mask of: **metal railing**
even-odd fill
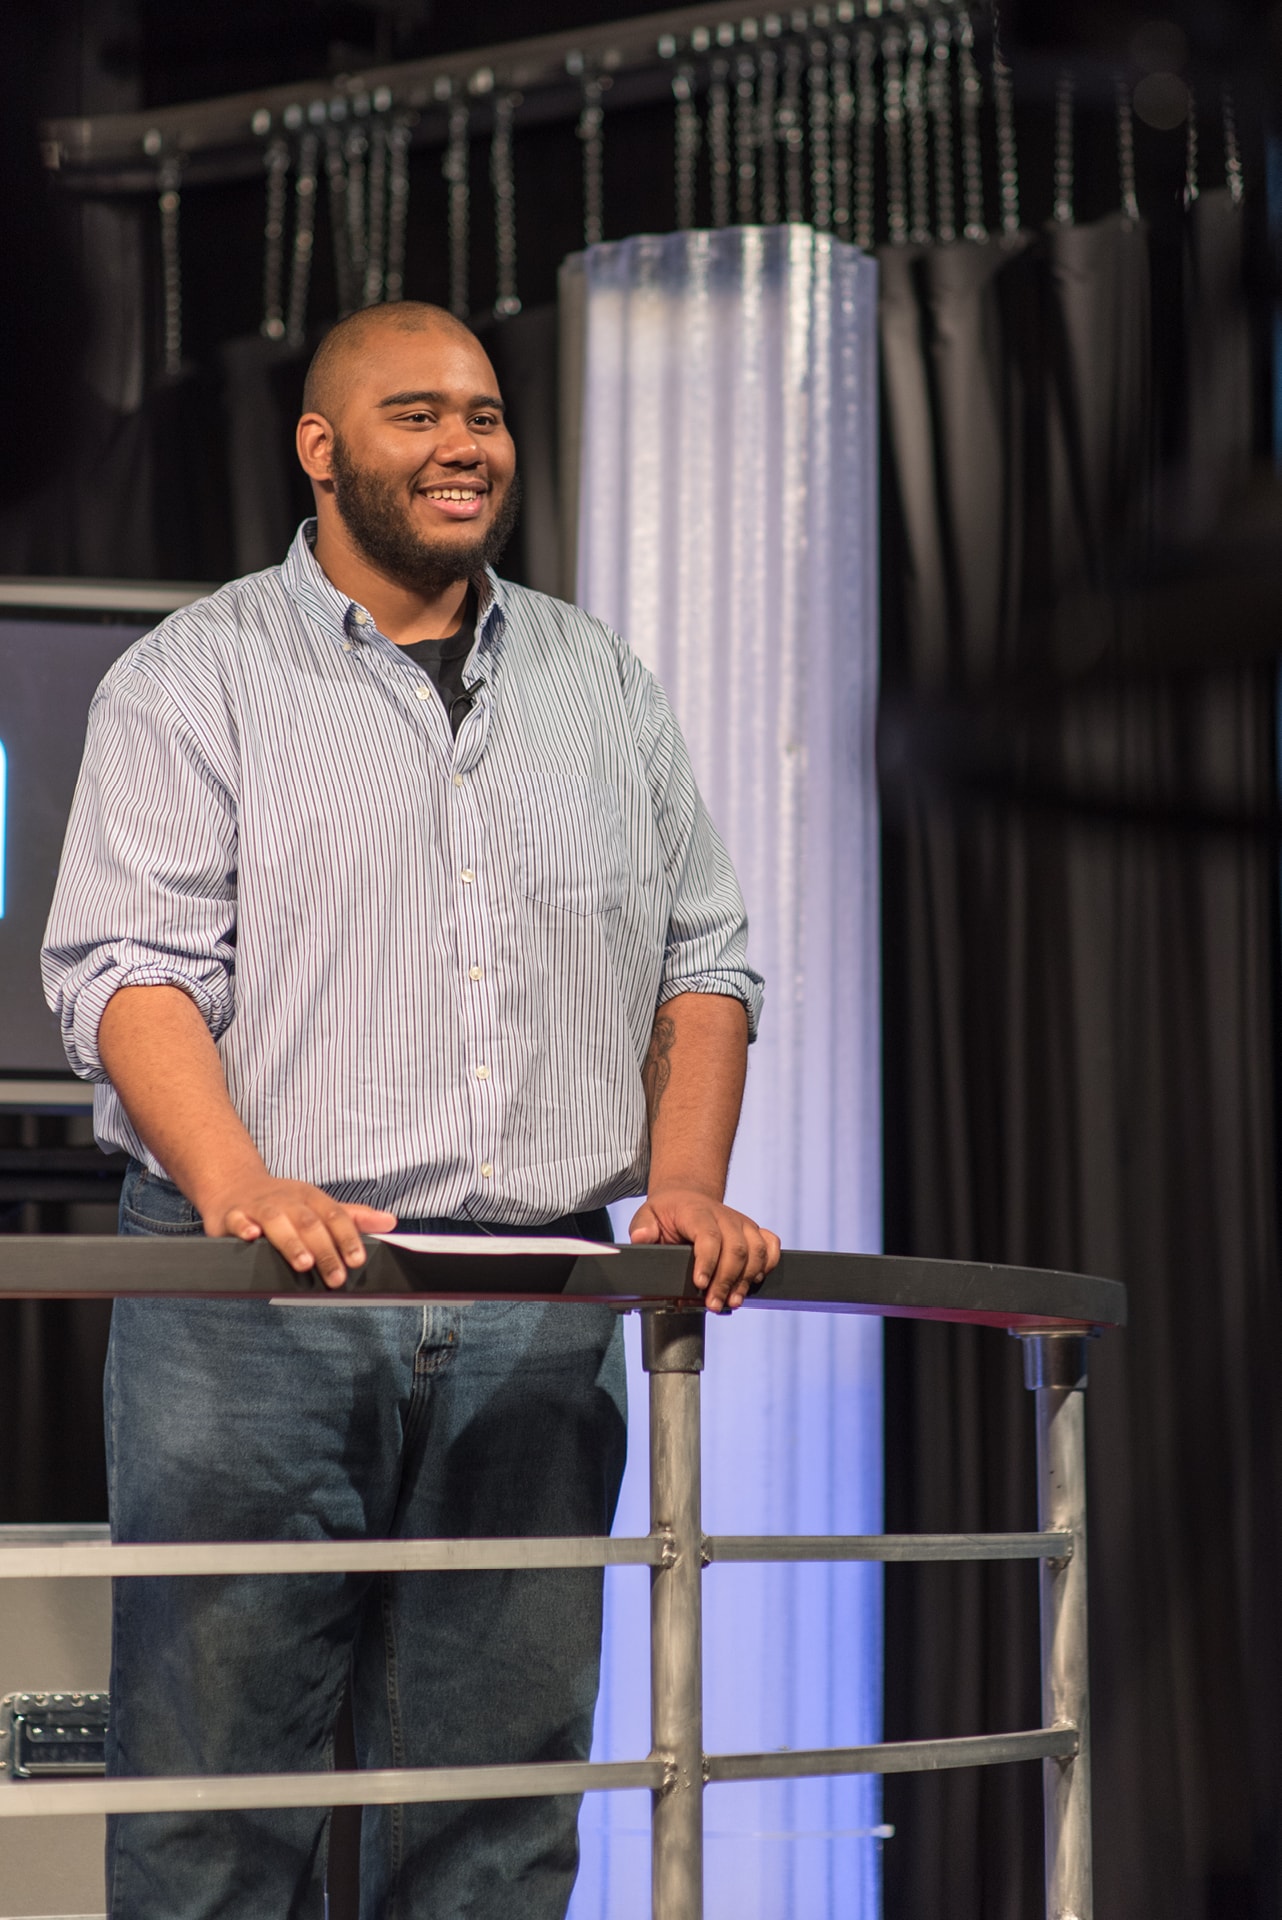
[[[703,1796],[706,1785],[724,1782],[1044,1762],[1047,1920],[1092,1920],[1084,1432],[1087,1336],[1125,1321],[1125,1290],[1113,1282],[1026,1270],[863,1256],[788,1253],[751,1305],[904,1315],[1004,1326],[1024,1344],[1025,1379],[1036,1398],[1039,1532],[1011,1534],[832,1536],[704,1536],[700,1508],[700,1375],[704,1362],[704,1312],[690,1282],[687,1248],[630,1248],[585,1255],[422,1255],[372,1242],[367,1266],[335,1301],[485,1297],[602,1301],[643,1311],[642,1355],[650,1396],[650,1532],[644,1537],[142,1545],[31,1545],[0,1548],[0,1578],[559,1568],[636,1564],[651,1568],[651,1752],[632,1761],[325,1773],[14,1782],[0,1789],[0,1817],[362,1805],[523,1797],[644,1787],[652,1793],[652,1910],[656,1920],[699,1920],[703,1912]],[[1040,1562],[1043,1726],[1003,1734],[785,1752],[705,1754],[702,1727],[701,1570],[712,1562],[1020,1560]],[[292,1297],[315,1286],[260,1243],[67,1238],[14,1238],[0,1248],[0,1298],[166,1294]]]

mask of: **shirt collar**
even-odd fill
[[[317,524],[314,517],[301,522],[281,569],[282,582],[288,594],[338,643],[361,638],[374,627],[368,610],[339,592],[318,563],[313,550]],[[479,650],[484,650],[496,639],[507,616],[508,588],[489,567],[472,582],[477,592],[476,632]]]

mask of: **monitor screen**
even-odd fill
[[[0,607],[0,1073],[68,1071],[56,1020],[45,1005],[40,981],[39,955],[84,741],[89,702],[105,671],[132,641],[155,624],[155,615],[133,614],[119,620],[56,613],[41,617]]]

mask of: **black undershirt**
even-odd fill
[[[463,687],[463,668],[474,643],[477,606],[475,589],[469,588],[463,609],[461,625],[454,633],[441,639],[425,640],[403,645],[400,650],[427,675],[438,693],[455,736],[469,708],[469,703]]]

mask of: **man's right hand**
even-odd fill
[[[387,1231],[396,1225],[396,1215],[361,1205],[343,1204],[310,1183],[273,1178],[230,1101],[219,1057],[203,1016],[186,992],[171,984],[121,987],[107,1003],[97,1032],[101,1059],[137,1131],[170,1178],[200,1211],[207,1235],[267,1239],[298,1272],[317,1268],[326,1287],[342,1287],[349,1269],[365,1262],[361,1233]]]
[[[323,1191],[304,1182],[274,1179],[267,1175],[258,1181],[239,1181],[222,1194],[201,1197],[201,1211],[206,1233],[214,1237],[237,1237],[248,1242],[265,1236],[297,1272],[316,1267],[324,1284],[333,1289],[343,1286],[349,1268],[362,1265],[366,1257],[361,1234],[388,1231],[396,1225],[396,1215],[359,1204],[341,1203]]]

